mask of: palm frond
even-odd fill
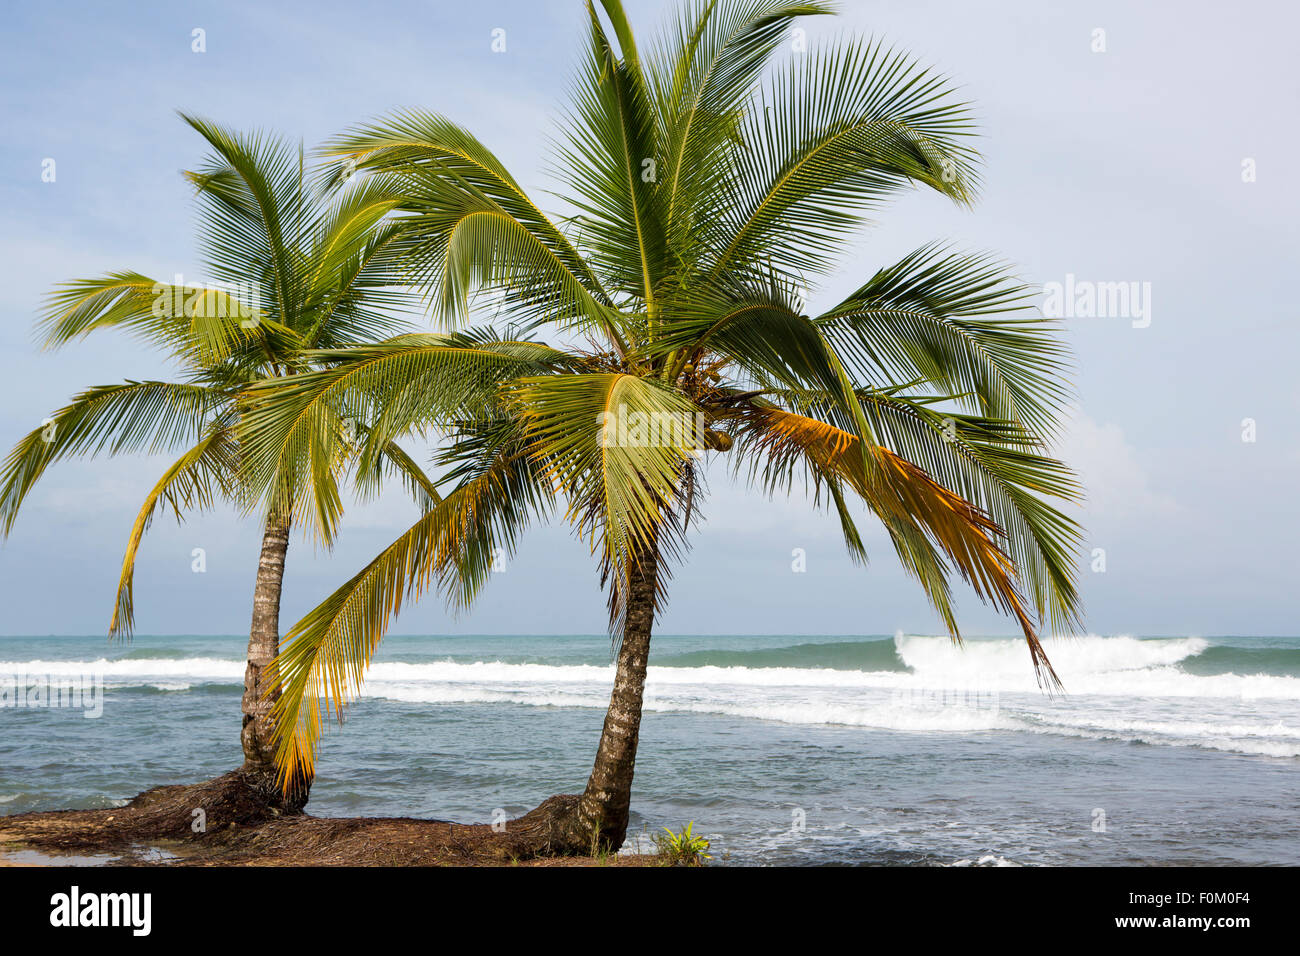
[[[960,202],[969,202],[975,192],[975,151],[966,143],[973,130],[970,111],[946,80],[879,42],[846,41],[809,51],[775,74],[743,123],[738,137],[744,146],[734,152],[734,168],[715,195],[707,222],[717,224],[707,239],[715,252],[706,271],[713,277],[761,260],[801,275],[824,271],[850,231],[861,223],[861,215],[902,188],[920,182]]]
[[[509,384],[505,405],[519,418],[532,455],[546,463],[547,472],[569,499],[570,513],[580,536],[588,537],[611,568],[622,569],[636,548],[652,545],[672,508],[679,504],[678,483],[682,466],[703,447],[698,406],[679,393],[652,380],[618,372],[517,377]]]
[[[481,434],[471,450],[463,444],[456,453],[467,458],[461,482],[361,571],[300,620],[286,636],[286,645],[273,664],[283,691],[273,709],[278,744],[277,765],[285,784],[312,774],[315,746],[322,728],[321,700],[341,719],[343,706],[360,691],[368,663],[392,620],[407,599],[414,601],[438,579],[452,603],[467,604],[483,585],[498,555],[512,553],[517,537],[533,518],[542,516],[552,501],[548,487],[517,442],[483,441]]]
[[[936,244],[919,249],[892,266],[881,270],[844,301],[814,321],[860,373],[861,381],[894,382],[922,379],[930,386],[954,395],[970,410],[983,416],[1019,422],[1048,439],[1068,394],[1063,382],[1066,349],[1055,335],[1056,324],[1035,314],[1027,303],[1031,291],[1010,278],[1001,264],[986,256],[951,253]]]
[[[618,339],[610,317],[612,301],[589,264],[564,234],[531,199],[494,154],[468,131],[435,113],[413,111],[395,114],[384,122],[366,125],[328,143],[327,152],[362,169],[401,176],[405,198],[401,208],[411,215],[405,225],[415,245],[409,256],[409,271],[429,295],[436,314],[446,322],[460,322],[475,291],[498,293],[507,312],[524,321],[553,321],[578,327],[598,327]]]
[[[279,138],[256,133],[243,134],[183,112],[180,117],[209,143],[215,155],[196,171],[186,173],[205,208],[205,227],[201,235],[208,267],[221,280],[240,282],[255,280],[269,284],[265,297],[270,318],[289,328],[299,329],[299,288],[309,277],[298,252],[302,238],[316,229],[323,212],[308,197],[303,153]]]
[[[414,330],[402,314],[411,312],[420,301],[409,285],[412,277],[408,261],[415,244],[404,224],[392,215],[405,194],[394,177],[374,175],[338,187],[318,230],[310,238],[305,260],[310,264],[309,277],[302,289],[304,322],[303,341],[306,348],[335,348],[384,338]]]
[[[639,63],[616,55],[593,8],[588,1],[590,25],[589,50],[572,92],[573,108],[561,142],[557,144],[559,159],[558,173],[569,190],[565,198],[580,211],[574,219],[595,268],[609,288],[640,301],[653,323],[661,284],[670,271],[662,193],[654,176],[646,175],[660,157],[655,111]]]
[[[730,151],[738,137],[740,121],[763,71],[773,54],[788,37],[791,25],[797,17],[831,13],[828,4],[779,0],[696,0],[684,5],[675,23],[656,45],[648,74],[659,118],[662,153],[660,182],[665,193],[665,214],[677,254],[685,254],[699,224],[694,217],[712,205],[704,199],[717,190],[726,172]]]
[[[863,396],[865,412],[881,442],[926,470],[933,478],[987,512],[1006,534],[1005,548],[1014,561],[1024,592],[1032,600],[1039,619],[1049,622],[1054,631],[1065,632],[1083,625],[1076,564],[1083,534],[1076,522],[1051,503],[1074,504],[1082,497],[1081,485],[1068,467],[1045,452],[1037,438],[1010,422],[936,409],[896,396],[878,394]]]
[[[109,629],[110,637],[130,637],[134,627],[133,581],[136,558],[142,538],[160,508],[170,507],[179,523],[189,512],[210,510],[218,497],[236,498],[238,494],[238,449],[229,427],[212,427],[198,442],[171,465],[147,495],[130,533],[118,585],[116,602]]]
[[[364,482],[393,439],[456,417],[474,417],[495,398],[500,383],[521,373],[545,370],[571,360],[567,354],[530,341],[498,341],[483,334],[409,334],[372,345],[308,353],[309,359],[329,367],[256,384],[245,392],[247,407],[238,428],[245,455],[245,477],[253,494],[261,496],[279,479],[307,496],[317,487],[328,487],[327,477],[336,460],[319,453],[356,433],[360,438],[358,477]],[[327,500],[313,515],[317,534],[327,541],[333,535],[332,502]]]
[[[1036,671],[1049,686],[1060,686],[1038,639],[1036,627],[1020,589],[1017,568],[1004,547],[1005,532],[982,510],[937,482],[920,467],[880,445],[869,451],[878,461],[877,476],[868,479],[857,437],[822,421],[772,408],[751,406],[743,411],[739,437],[775,472],[787,471],[795,459],[813,467],[818,478],[833,477],[855,492],[888,529],[903,562],[921,582],[928,596],[944,617],[955,640],[960,637],[948,603],[944,566],[935,562],[920,539],[921,533],[940,549],[978,596],[1016,618],[1025,636]]]
[[[47,423],[31,431],[9,452],[0,471],[0,525],[7,536],[27,495],[52,462],[71,456],[115,455],[143,451],[153,454],[193,442],[230,403],[230,396],[203,386],[154,381],[131,382],[93,387],[76,395],[70,403],[52,414]]]
[[[230,290],[208,285],[163,283],[135,272],[118,272],[91,279],[74,280],[60,284],[49,297],[37,325],[45,348],[56,348],[99,329],[120,328],[191,369],[202,368],[227,359],[241,350],[283,346],[293,341],[293,333],[254,308],[254,304]]]

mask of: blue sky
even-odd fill
[[[1258,4],[1230,12],[1212,4],[999,4],[865,2],[842,4],[845,16],[804,23],[811,45],[840,31],[880,35],[951,75],[976,103],[983,133],[985,193],[974,211],[955,209],[934,195],[908,195],[886,208],[811,303],[828,306],[880,267],[934,238],[1000,253],[1030,282],[1150,282],[1150,324],[1139,328],[1127,317],[1070,318],[1064,324],[1076,358],[1079,407],[1060,451],[1086,478],[1088,549],[1105,548],[1105,573],[1080,556],[1089,631],[1106,634],[1297,634],[1300,441],[1295,275],[1300,204],[1295,117],[1300,77],[1291,45],[1300,17],[1290,4]],[[33,346],[32,318],[54,282],[128,268],[162,277],[199,275],[193,200],[179,173],[202,158],[200,139],[173,115],[178,108],[243,128],[272,129],[311,145],[350,125],[403,106],[435,109],[473,128],[544,206],[549,136],[578,55],[584,11],[578,0],[482,3],[34,4],[9,6],[0,47],[0,253],[0,443],[7,448],[81,387],[169,373],[157,357],[111,334],[47,354]],[[844,556],[837,527],[800,499],[771,501],[737,487],[715,468],[704,526],[676,577],[660,631],[680,633],[937,633],[933,616],[878,534],[867,540],[873,562],[860,570]],[[100,633],[107,626],[123,545],[141,498],[166,464],[161,458],[60,463],[42,482],[0,553],[1,634]],[[137,622],[141,633],[239,633],[247,630],[258,541],[256,521],[222,511],[184,524],[156,523],[137,568]],[[451,620],[435,598],[402,615],[396,630],[409,633],[598,633],[605,623],[592,557],[562,525],[535,531],[471,613]],[[332,555],[296,538],[291,546],[283,618],[285,628],[416,518],[412,506],[395,498],[353,510]],[[1014,628],[964,593],[958,610],[967,633],[1012,633]],[[660,0],[632,1],[627,10],[643,39],[673,8]],[[791,549],[807,551],[807,572],[791,571]],[[205,548],[207,573],[191,572],[194,547]],[[506,52],[490,49],[495,28],[505,29]],[[191,51],[194,29],[203,29],[207,52]],[[44,159],[55,159],[56,181],[42,182]],[[1256,441],[1241,440],[1246,418],[1255,420]],[[1243,161],[1253,160],[1255,181],[1243,181]]]

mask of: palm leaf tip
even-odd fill
[[[798,463],[807,467],[815,484],[830,486],[834,497],[840,483],[853,490],[885,524],[906,567],[923,585],[929,598],[944,619],[954,640],[961,640],[950,606],[944,561],[930,549],[936,545],[980,598],[1015,618],[1022,629],[1039,684],[1050,691],[1063,687],[1037,635],[1037,627],[1022,591],[1019,568],[1006,549],[1008,535],[988,512],[934,480],[924,469],[881,445],[864,448],[857,436],[825,422],[772,407],[753,405],[743,410],[739,428],[744,452],[763,465],[768,483],[787,480]],[[857,538],[850,520],[845,530],[850,543]]]

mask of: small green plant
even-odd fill
[[[665,827],[666,836],[656,836],[655,840],[660,858],[666,865],[677,866],[701,866],[706,861],[713,858],[706,853],[711,843],[705,837],[692,835],[693,820],[686,825],[681,833],[677,834]]]

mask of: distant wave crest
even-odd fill
[[[1150,639],[1090,635],[1044,641],[1068,694],[1047,698],[1037,687],[1023,640],[972,640],[959,647],[945,637],[900,634],[893,639],[805,643],[766,649],[718,649],[656,655],[647,675],[646,711],[712,714],[724,717],[914,732],[959,733],[998,732],[1043,733],[1153,745],[1193,746],[1280,758],[1300,757],[1300,649],[1220,646],[1198,637]],[[427,660],[419,662],[385,661],[373,665],[366,675],[365,696],[423,705],[509,704],[548,707],[604,708],[614,672],[610,664]],[[243,660],[131,653],[114,660],[0,662],[0,675],[102,673],[109,688],[136,688],[146,693],[236,691],[245,668]]]

